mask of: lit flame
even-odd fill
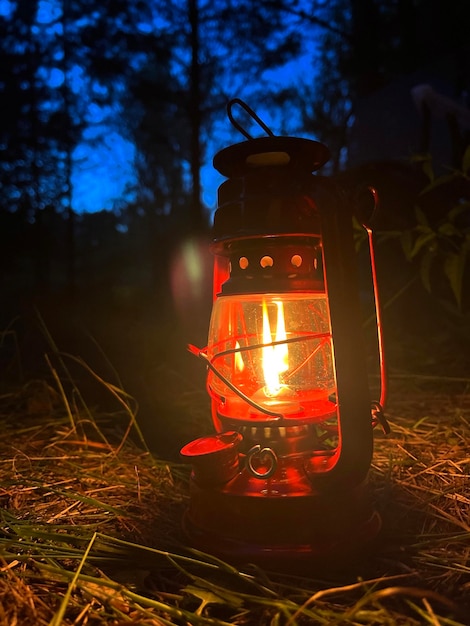
[[[236,341],[235,347],[236,351],[234,355],[235,361],[235,365],[236,369],[240,371],[240,372],[244,370],[245,366],[240,349],[240,345],[238,341]]]
[[[262,362],[264,376],[266,389],[266,394],[270,396],[276,396],[281,390],[280,374],[288,370],[288,347],[286,343],[276,345],[263,347]],[[283,302],[274,302],[277,306],[277,320],[275,336],[273,340],[273,334],[271,330],[266,303],[263,300],[263,343],[268,344],[274,341],[279,342],[286,341],[287,337],[285,326]]]

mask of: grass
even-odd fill
[[[116,402],[116,412],[101,413],[88,408],[68,372],[67,362],[75,358],[61,355],[50,339],[52,349],[47,380],[32,381],[0,396],[0,626],[119,625],[255,625],[259,626],[342,625],[411,625],[456,626],[470,623],[470,458],[468,451],[470,404],[465,381],[414,380],[393,379],[388,417],[393,431],[387,438],[377,431],[370,479],[385,526],[372,554],[340,573],[296,576],[263,571],[252,565],[239,569],[185,545],[179,523],[188,500],[187,467],[154,456],[146,447],[138,427],[135,401],[117,385],[103,380],[82,362],[83,368],[101,383]]]

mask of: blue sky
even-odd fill
[[[87,117],[90,125],[73,154],[72,193],[73,208],[79,213],[113,209],[116,203],[126,199],[127,188],[133,181],[134,146],[117,129],[105,126],[106,113],[93,105],[98,110],[89,110]],[[202,139],[206,145],[205,161],[201,169],[202,202],[211,209],[215,207],[217,189],[223,178],[212,168],[212,158],[217,151],[233,143],[244,139],[231,125],[223,109],[209,137]],[[305,43],[304,55],[285,65],[281,70],[265,72],[262,81],[268,83],[271,89],[277,85],[284,88],[290,83],[297,83],[313,72],[312,60],[316,43],[309,38]],[[61,0],[40,0],[35,28],[38,35],[54,33],[56,28],[60,28]],[[267,105],[266,110],[256,109],[257,113],[275,134],[283,134],[287,130],[294,134],[298,134],[291,110],[275,111]],[[69,84],[76,93],[85,91],[91,85],[86,85],[87,78],[77,65],[68,76]],[[238,84],[240,93],[232,93],[230,97],[241,97],[250,104],[250,85],[245,83],[242,77],[235,74],[228,77],[231,88],[236,90],[234,83]],[[48,73],[40,78],[52,87],[60,89],[65,77],[59,66],[55,68],[43,68]],[[15,5],[11,0],[0,0],[0,18],[9,16]],[[94,85],[94,90],[100,86]]]
[[[116,202],[125,200],[127,188],[133,181],[134,146],[114,128],[105,126],[107,112],[94,105],[96,110],[89,110],[87,117],[90,125],[73,154],[72,199],[74,209],[79,213],[99,211],[104,209],[112,210]],[[245,139],[231,126],[224,109],[219,115],[210,137],[202,139],[207,146],[205,157],[201,172],[202,202],[211,209],[215,206],[217,188],[223,179],[212,167],[212,158],[217,151],[230,144]],[[302,80],[306,67],[312,73],[312,60],[315,43],[307,43],[304,56],[276,71],[265,72],[263,79],[270,84],[271,89],[277,85],[284,88],[288,84]],[[275,134],[281,134],[286,127],[297,125],[291,111],[273,111],[268,106],[265,110],[256,109],[257,113]],[[45,32],[57,26],[55,19],[62,9],[61,1],[57,0],[41,0],[37,17],[37,28]],[[68,77],[72,90],[77,93],[87,89],[87,79],[77,66],[77,72],[73,71]],[[60,68],[49,68],[49,75],[42,78],[51,86],[59,89],[65,79]],[[239,76],[229,77],[231,85],[237,79],[242,93],[233,93],[231,97],[241,97],[249,103],[250,86],[241,81]],[[0,0],[0,17],[8,15],[13,5],[9,0]]]
[[[115,131],[100,129],[101,139],[94,139],[92,144],[84,142],[78,145],[73,154],[74,165],[72,177],[72,197],[74,209],[79,213],[99,211],[103,209],[111,210],[115,201],[124,197],[127,185],[132,181],[134,148],[132,144]]]
[[[134,148],[131,142],[122,137],[116,130],[106,132],[106,127],[100,126],[88,134],[74,152],[73,193],[73,206],[77,212],[92,212],[104,209],[112,209],[115,202],[124,198],[127,185],[133,181],[133,168]],[[210,210],[215,208],[217,189],[224,179],[212,166],[213,155],[219,150],[235,142],[243,141],[244,137],[232,127],[224,108],[220,113],[209,138],[203,138],[207,145],[205,159],[201,171],[202,201]],[[256,108],[256,112],[259,116],[275,134],[282,134],[286,126],[292,134],[298,134],[299,121],[292,117],[292,111]],[[311,51],[307,55],[268,76],[272,85],[286,86],[286,82],[297,80],[307,65],[311,66]],[[263,134],[263,131],[255,126],[254,130],[251,126],[249,132]],[[250,104],[249,96],[240,95]],[[241,116],[242,123],[246,118]]]

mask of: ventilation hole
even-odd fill
[[[260,263],[260,264],[262,268],[272,267],[274,263],[273,258],[269,256],[265,256],[261,258]]]
[[[292,256],[291,261],[292,266],[297,267],[297,268],[301,266],[302,262],[302,257],[299,255],[297,254]]]
[[[246,269],[248,267],[249,263],[248,259],[245,257],[241,257],[239,260],[239,265],[242,270]]]

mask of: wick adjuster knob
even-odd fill
[[[252,447],[248,452],[246,458],[246,464],[249,472],[255,477],[259,479],[266,479],[271,477],[276,471],[278,463],[278,458],[275,452],[269,447],[262,448],[259,444]]]

